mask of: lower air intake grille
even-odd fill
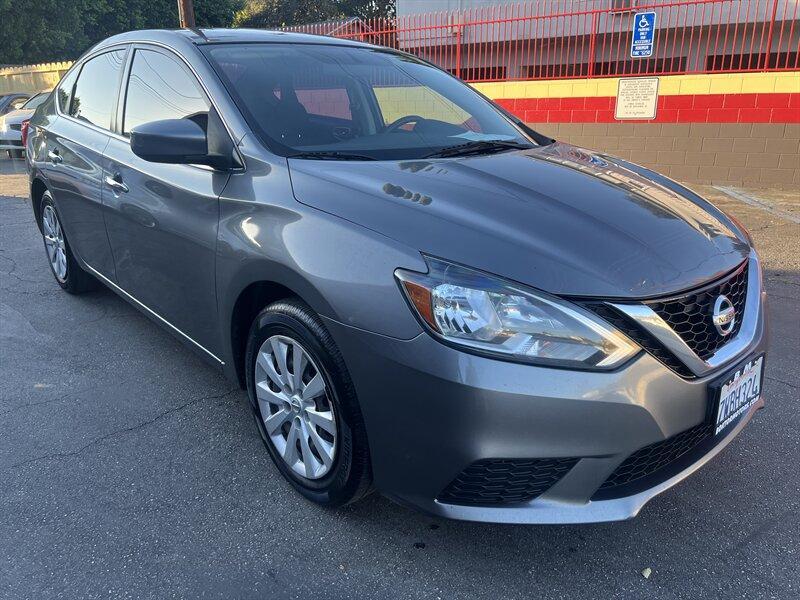
[[[631,455],[622,463],[616,469],[600,487],[601,491],[626,485],[640,479],[647,477],[668,466],[681,457],[690,452],[712,435],[714,426],[709,423],[704,423],[679,433],[667,439],[642,448]]]
[[[539,496],[561,479],[577,462],[577,458],[551,458],[546,459],[486,459],[473,463],[457,476],[438,497],[439,502],[463,505],[487,505],[510,504],[529,501]]]

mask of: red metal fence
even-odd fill
[[[358,19],[288,28],[292,30],[358,40],[408,51],[433,62],[468,81],[484,81],[603,77],[626,75],[703,73],[791,70],[800,68],[800,0],[589,0],[581,2],[570,0],[540,0],[532,2],[471,8],[463,11],[431,13],[363,21]],[[630,58],[635,14],[654,10],[656,17],[653,55],[647,58]]]

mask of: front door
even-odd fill
[[[105,150],[106,181],[103,190],[107,229],[114,257],[118,284],[129,294],[208,351],[219,348],[215,278],[215,258],[219,212],[218,199],[230,175],[202,166],[149,163],[132,153],[128,139],[130,130],[138,124],[165,119],[190,118],[205,126],[210,104],[194,76],[177,56],[165,50],[140,46],[135,48],[127,76],[127,89],[123,88],[120,131],[124,138],[113,137]]]

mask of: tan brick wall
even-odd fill
[[[800,189],[800,124],[694,124],[566,123],[533,123],[534,129],[563,141],[616,156],[656,170],[674,179],[691,183],[752,185]]]

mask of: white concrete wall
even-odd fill
[[[472,25],[459,24],[486,17],[480,9],[463,15],[461,21],[451,13],[438,13],[400,18],[399,46],[452,70],[458,62],[457,41],[461,40],[460,64],[462,69],[496,67],[504,67],[507,78],[525,78],[528,65],[552,65],[589,63],[591,20],[587,15],[543,20],[525,20],[512,23]],[[705,71],[708,56],[724,54],[758,53],[760,45],[765,47],[772,10],[772,0],[735,0],[702,8],[684,7],[664,9],[658,17],[653,59],[685,58],[685,70]],[[607,13],[599,14],[594,63],[630,60],[630,33],[633,27],[633,13]],[[464,8],[502,4],[516,4],[513,17],[545,11],[543,3],[491,2],[480,0],[398,0],[398,14],[409,14],[408,11],[450,6]],[[772,41],[772,52],[796,51],[800,42],[800,22],[781,21],[787,5],[780,3]],[[610,6],[610,0],[561,1],[561,10],[569,11]],[[408,25],[441,26],[437,29],[402,31]],[[682,27],[685,22],[705,24],[693,27]],[[548,3],[546,10],[550,13],[554,4]],[[491,77],[504,77],[499,71]],[[677,59],[673,70],[680,69]],[[725,24],[740,22],[738,26]]]
[[[439,44],[450,36],[448,29],[402,31],[403,27],[434,26],[452,26],[460,22],[478,21],[501,17],[508,18],[530,17],[593,10],[609,10],[598,15],[596,33],[628,32],[633,30],[633,12],[611,11],[612,0],[558,0],[532,2],[476,0],[397,0],[398,25],[401,30],[398,35],[401,47],[408,45]],[[772,20],[773,0],[732,0],[713,4],[694,4],[656,9],[656,31],[677,27],[743,23],[751,25]],[[567,35],[576,36],[590,33],[592,29],[591,14],[547,19],[532,19],[503,23],[475,25],[462,28],[463,42],[481,42],[548,37],[558,38]],[[798,0],[779,0],[777,21],[790,20],[794,15],[794,6]],[[659,0],[648,0],[645,4],[655,4]]]

